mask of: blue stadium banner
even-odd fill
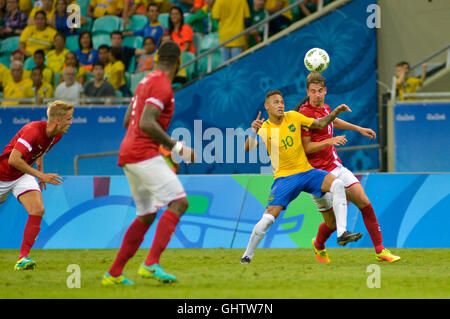
[[[450,137],[450,103],[436,102],[424,102],[416,103],[409,102],[394,105],[394,130],[395,170],[398,172],[450,172],[450,149],[449,145]]]

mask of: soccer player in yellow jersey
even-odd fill
[[[281,212],[303,191],[321,197],[328,192],[333,193],[333,207],[336,220],[338,244],[343,246],[350,242],[361,239],[362,233],[351,233],[346,230],[347,218],[347,202],[343,182],[327,171],[315,169],[309,164],[302,144],[301,133],[302,128],[314,129],[315,128],[324,129],[341,113],[345,111],[351,111],[347,105],[340,105],[327,116],[317,119],[307,117],[295,111],[286,112],[281,91],[276,90],[267,92],[264,104],[269,116],[269,120],[260,119],[261,112],[252,123],[252,133],[246,141],[245,146],[246,152],[258,146],[257,134],[262,139],[268,150],[274,172],[274,180],[266,209],[261,219],[254,227],[246,251],[241,259],[241,263],[249,263],[253,257],[255,250],[269,228]]]

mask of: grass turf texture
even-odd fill
[[[393,264],[376,262],[373,249],[345,248],[328,249],[331,260],[331,264],[322,264],[317,262],[312,249],[258,249],[251,264],[239,264],[243,249],[169,249],[164,252],[161,262],[164,269],[178,277],[179,282],[172,284],[163,284],[153,280],[140,278],[136,272],[140,264],[148,253],[148,249],[140,249],[127,265],[124,272],[129,279],[135,281],[136,286],[118,287],[101,287],[101,278],[109,268],[118,250],[32,250],[30,257],[37,261],[37,270],[15,272],[13,269],[19,250],[0,250],[0,298],[37,298],[50,299],[69,298],[115,298],[208,299],[243,298],[250,299],[357,298],[450,298],[449,272],[450,266],[450,249],[392,249],[393,253],[402,256],[402,261]],[[66,282],[71,273],[66,271],[69,264],[78,264],[81,270],[81,288],[68,289]],[[368,288],[367,281],[372,272],[367,272],[367,267],[372,263],[380,266],[381,288]]]

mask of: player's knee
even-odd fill
[[[340,192],[344,192],[345,194],[345,189],[344,184],[340,179],[336,178],[331,184],[330,191],[332,193]]]
[[[183,198],[178,200],[171,203],[169,208],[180,216],[186,211],[189,205],[189,203],[186,196]]]
[[[40,206],[34,206],[30,208],[28,212],[30,215],[43,216],[45,212],[45,210],[44,206],[38,205]]]

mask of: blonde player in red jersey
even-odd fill
[[[170,240],[181,217],[188,208],[188,201],[183,186],[176,175],[167,164],[159,152],[160,145],[179,155],[187,162],[194,162],[196,155],[192,149],[183,145],[180,141],[172,140],[166,132],[174,111],[174,96],[172,88],[172,81],[179,68],[180,49],[174,41],[167,41],[159,48],[159,59],[155,70],[147,75],[138,85],[133,98],[127,110],[124,121],[124,126],[128,129],[120,147],[118,164],[123,167],[129,183],[132,195],[136,205],[137,217],[129,227],[124,237],[122,244],[110,269],[104,276],[102,281],[102,285],[130,285],[135,284],[123,275],[123,269],[128,261],[136,252],[143,240],[145,234],[155,219],[157,211],[163,207],[168,206],[159,219],[154,238],[149,254],[138,270],[138,274],[142,277],[155,279],[165,282],[173,282],[177,280],[175,276],[165,272],[159,264],[160,257]]]
[[[36,261],[27,257],[40,231],[41,222],[45,211],[41,191],[46,188],[46,183],[60,186],[62,178],[57,173],[43,173],[43,157],[62,137],[68,130],[72,123],[73,105],[62,101],[54,101],[48,105],[47,113],[48,121],[37,121],[31,122],[22,127],[5,148],[0,156],[0,204],[5,201],[9,193],[13,194],[25,208],[29,215],[24,231],[19,258],[14,267],[15,270],[26,270],[35,269]],[[37,170],[33,167],[36,162]]]
[[[401,258],[394,255],[382,245],[382,234],[372,205],[358,179],[347,168],[343,166],[334,146],[343,145],[347,142],[345,136],[333,136],[333,127],[340,129],[357,131],[362,135],[372,139],[377,137],[373,130],[355,125],[337,118],[327,128],[323,129],[302,130],[302,143],[310,163],[314,168],[326,170],[344,182],[347,199],[358,207],[362,214],[363,220],[372,240],[376,254],[376,259],[380,261],[396,262]],[[320,225],[317,236],[311,241],[318,261],[328,263],[330,260],[325,248],[325,242],[336,229],[332,204],[331,193],[327,194],[321,198],[312,195],[313,200],[325,219]],[[323,101],[327,92],[324,78],[319,73],[311,73],[307,78],[307,94],[309,98],[298,110],[303,115],[314,118],[320,118],[330,113],[332,109]]]

